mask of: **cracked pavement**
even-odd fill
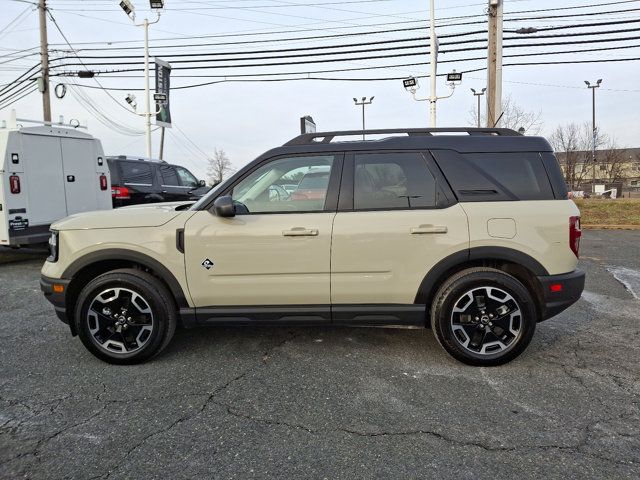
[[[38,278],[43,256],[0,252],[0,422],[0,478],[58,479],[303,478],[351,479],[388,478],[640,478],[640,302],[633,272],[640,272],[640,231],[584,231],[581,266],[588,273],[584,299],[557,317],[539,325],[526,353],[505,367],[475,368],[457,363],[441,350],[429,330],[354,328],[217,328],[179,331],[163,355],[144,365],[125,367],[106,365],[89,354],[77,338],[72,338],[39,291]]]

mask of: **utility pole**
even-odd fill
[[[430,50],[430,95],[429,99],[430,109],[430,124],[432,128],[436,128],[436,113],[437,91],[437,86],[436,82],[437,78],[437,64],[438,44],[435,29],[435,0],[430,0],[430,28],[429,32]]]
[[[472,90],[474,96],[477,97],[477,127],[480,128],[481,126],[481,115],[480,111],[481,107],[481,96],[483,96],[486,90],[486,87],[479,92],[475,92],[477,91],[471,87],[471,92]]]
[[[362,97],[361,101],[359,101],[354,97],[353,99],[356,106],[362,106],[362,120],[363,140],[365,140],[365,106],[371,104],[374,98],[373,96],[368,99],[367,101],[367,97]]]
[[[51,122],[51,107],[50,100],[49,77],[48,41],[47,36],[47,27],[46,12],[47,14],[46,0],[39,0],[38,6],[39,14],[40,38],[41,62],[41,83],[39,87],[42,94],[43,104],[43,118],[45,122]]]
[[[592,192],[595,193],[596,171],[597,162],[596,155],[596,140],[597,136],[596,121],[595,98],[595,92],[602,82],[602,79],[598,79],[595,85],[591,85],[589,81],[585,81],[585,83],[592,92],[592,164],[593,168],[592,183]]]
[[[503,22],[503,0],[489,0],[488,11],[488,45],[487,86],[488,90],[487,97],[487,127],[490,128],[496,127],[500,119],[502,111],[501,93],[502,81],[502,44]]]

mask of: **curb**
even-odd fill
[[[640,230],[640,225],[608,225],[604,224],[600,225],[598,224],[582,224],[581,227],[582,229],[605,230]]]

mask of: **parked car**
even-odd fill
[[[454,358],[472,365],[498,365],[514,359],[528,346],[538,322],[555,316],[578,300],[584,287],[584,273],[576,269],[581,232],[578,207],[569,198],[560,167],[546,139],[521,135],[510,129],[453,129],[372,130],[364,133],[389,136],[375,141],[332,141],[337,137],[362,135],[361,131],[304,134],[260,156],[186,210],[184,205],[133,206],[118,210],[71,217],[52,226],[51,253],[42,270],[41,287],[60,318],[94,355],[108,362],[122,364],[141,362],[159,353],[169,343],[178,322],[187,327],[206,325],[329,325],[430,327],[441,346]],[[322,168],[329,177],[321,194],[302,200],[275,194],[272,185]]]
[[[15,247],[48,242],[50,224],[69,215],[86,211],[111,209],[109,172],[100,141],[89,134],[78,129],[55,125],[20,128],[16,126],[0,129],[0,245]]]
[[[291,200],[323,200],[326,192],[329,181],[329,169],[327,168],[317,167],[319,168],[310,169],[302,178],[296,188],[291,194]]]
[[[147,203],[183,201],[194,201],[200,198],[210,190],[203,180],[198,180],[189,170],[182,166],[170,164],[164,161],[122,155],[106,157],[111,174],[112,198],[114,207]]]

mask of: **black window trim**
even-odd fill
[[[309,157],[334,156],[334,160],[331,168],[331,172],[325,200],[324,208],[320,210],[294,211],[290,210],[280,211],[237,213],[238,216],[257,215],[290,214],[325,213],[337,212],[338,198],[339,194],[345,155],[343,151],[328,151],[326,152],[309,152],[290,154],[282,154],[267,158],[252,166],[245,171],[236,179],[209,202],[203,209],[210,209],[217,198],[222,196],[229,195],[235,186],[256,170],[267,164],[280,159],[303,157]]]
[[[417,210],[440,210],[448,208],[456,204],[457,201],[449,184],[435,162],[427,151],[420,149],[403,149],[401,150],[373,150],[353,151],[346,154],[344,162],[343,173],[339,198],[338,209],[339,212],[363,212]],[[419,155],[424,162],[427,169],[431,174],[435,181],[437,193],[441,193],[446,201],[436,205],[427,207],[387,207],[360,209],[354,209],[354,196],[355,156],[366,154],[400,154],[415,153]]]

